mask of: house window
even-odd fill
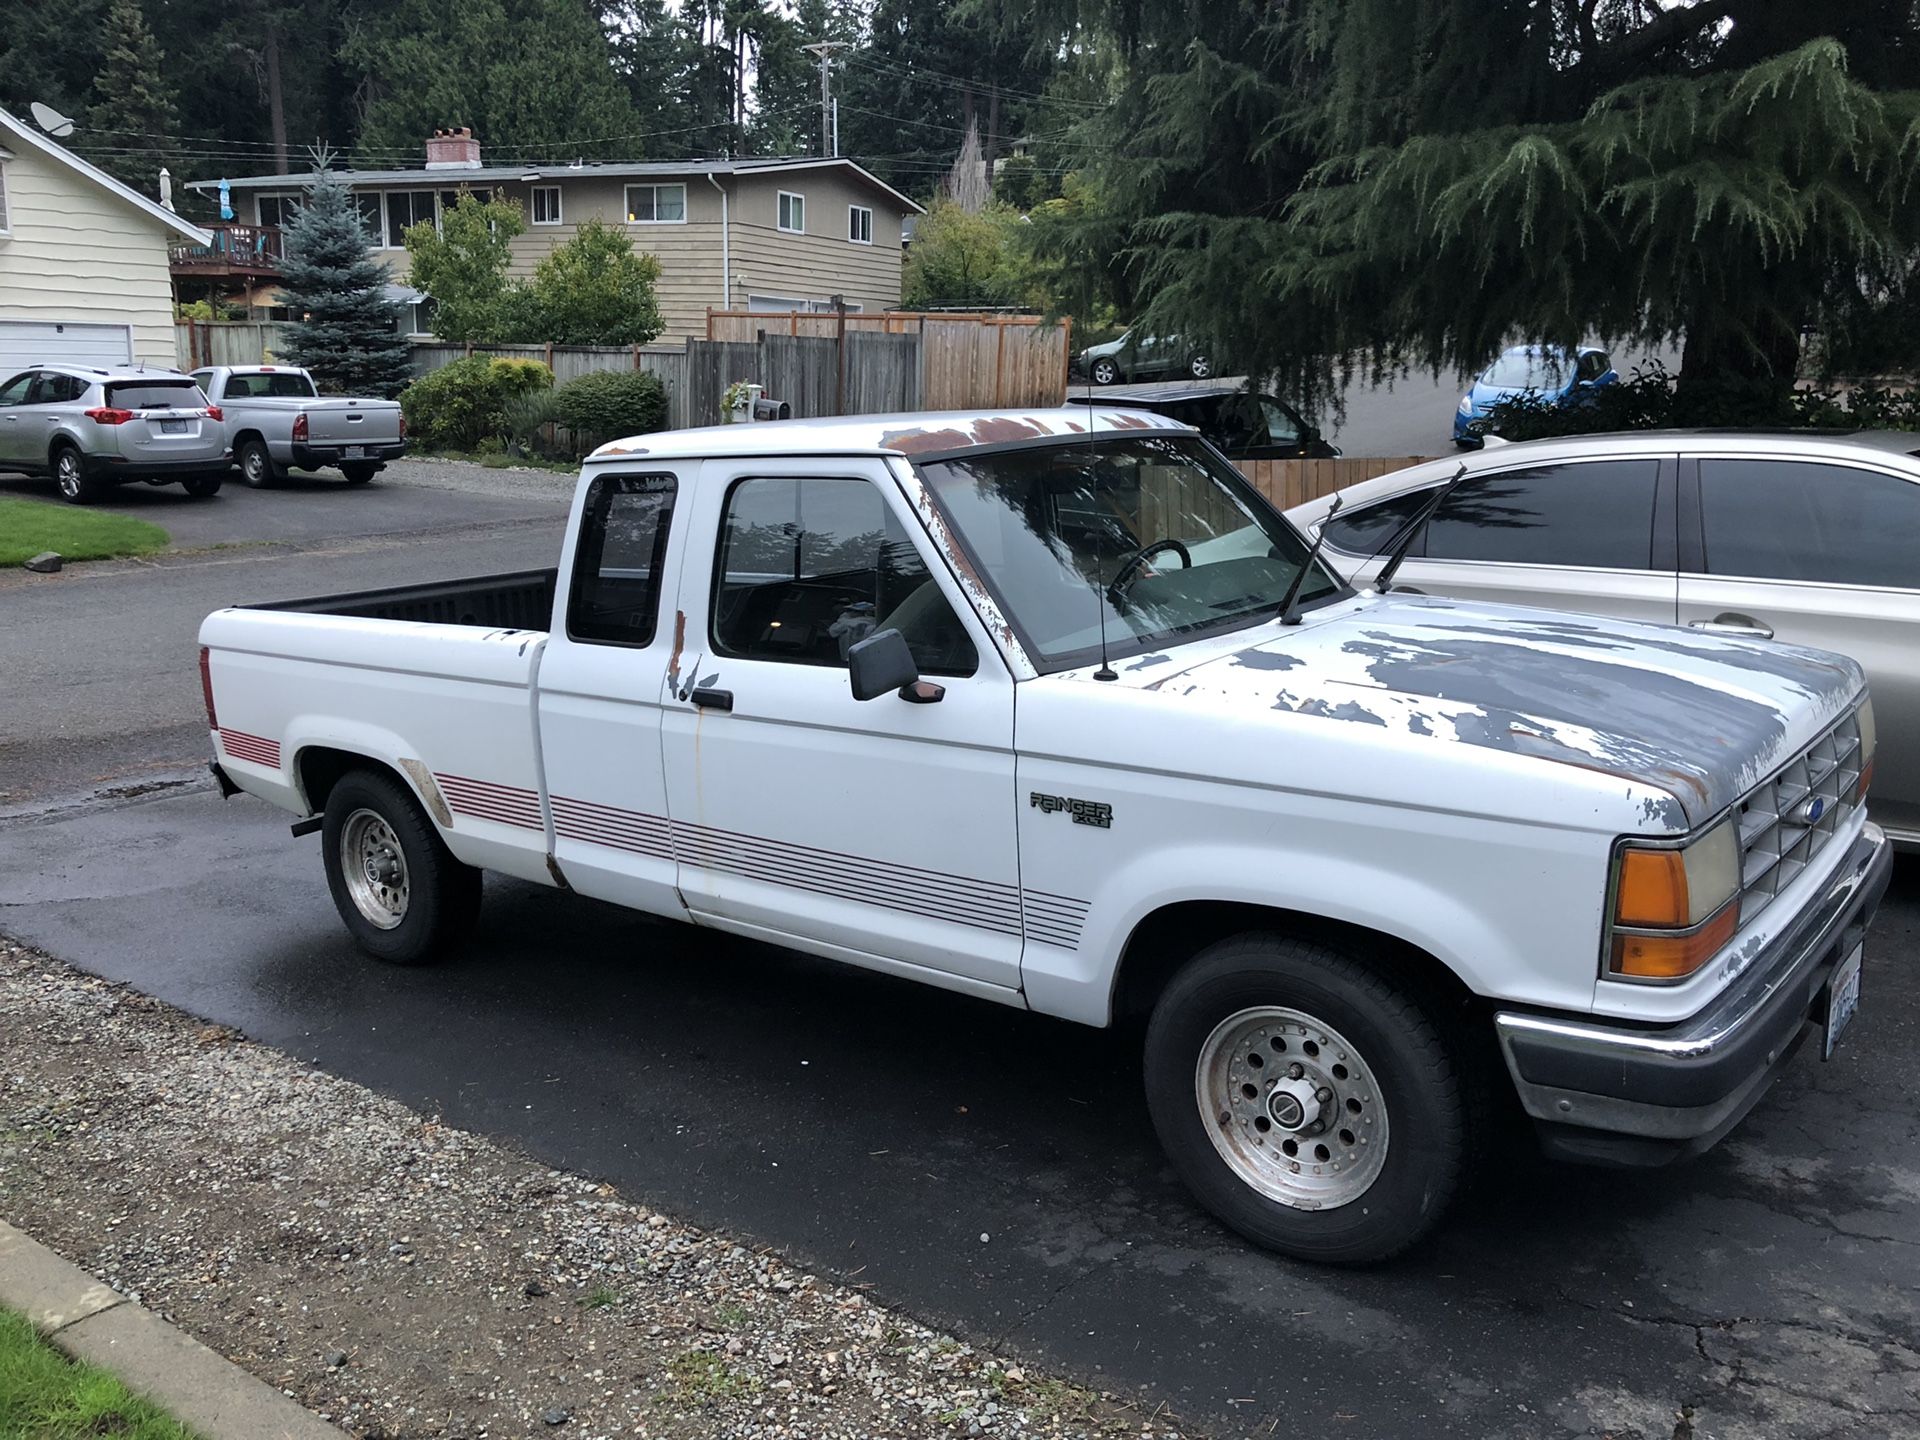
[[[748,313],[777,313],[782,314],[794,312],[832,314],[835,308],[831,300],[827,298],[807,298],[761,294],[750,294],[748,298]],[[844,307],[848,314],[859,313],[863,307],[856,303],[847,303]]]
[[[296,194],[262,194],[256,199],[258,225],[265,228],[282,228],[291,224],[299,207],[300,197]]]
[[[561,189],[557,186],[538,186],[531,189],[531,218],[534,225],[558,225],[562,223]]]
[[[452,209],[458,202],[461,195],[470,193],[482,206],[491,202],[491,189],[464,187],[459,190],[446,190],[439,193],[440,207],[443,212]]]
[[[0,164],[0,236],[10,234],[10,219],[6,179],[6,168],[5,164]]]
[[[433,223],[436,219],[435,196],[433,191],[397,191],[384,194],[384,249],[404,249],[404,232],[411,225],[424,222]]]
[[[873,244],[873,211],[869,207],[850,206],[849,211],[849,239],[851,243]]]
[[[652,185],[630,185],[626,187],[627,222],[637,224],[662,223],[684,223],[686,219],[686,187],[684,183]]]
[[[372,245],[381,247],[384,243],[384,210],[382,196],[377,193],[358,192],[353,197],[362,227]]]
[[[778,191],[778,228],[782,231],[793,233],[805,233],[805,202],[803,194]]]

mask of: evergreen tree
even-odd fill
[[[101,49],[103,56],[85,118],[88,143],[99,166],[150,198],[158,195],[158,172],[163,165],[178,165],[178,119],[172,91],[164,77],[165,61],[137,0],[114,0],[106,12]]]
[[[106,0],[63,0],[62,5],[23,3],[0,4],[0,106],[19,116],[27,116],[29,103],[39,101],[74,117],[81,114],[93,80],[101,67],[102,20]]]
[[[629,157],[674,156],[700,153],[699,137],[690,133],[686,94],[691,61],[689,34],[666,0],[616,0],[603,6],[603,23],[612,38],[616,69],[629,95],[640,138],[626,152]]]
[[[325,166],[324,158],[309,182],[296,219],[286,228],[281,288],[285,304],[300,315],[282,352],[287,360],[310,371],[323,390],[384,397],[396,394],[411,380],[411,345],[397,330],[397,306],[384,297],[388,269],[371,257],[368,238],[349,192]]]

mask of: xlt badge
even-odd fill
[[[1031,792],[1030,806],[1041,809],[1044,814],[1064,812],[1069,813],[1074,823],[1105,829],[1111,828],[1113,812],[1110,804],[1036,792]]]

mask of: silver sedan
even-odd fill
[[[1325,539],[1327,557],[1358,586],[1368,585],[1384,562],[1377,553],[1464,463],[1466,471],[1415,540],[1394,579],[1397,586],[1434,593],[1649,620],[1842,652],[1857,659],[1868,673],[1879,732],[1870,801],[1874,815],[1904,849],[1920,849],[1920,434],[1867,432],[1827,435],[1649,432],[1509,444],[1404,470],[1348,488]],[[1331,494],[1288,511],[1299,527],[1316,534],[1332,503]]]

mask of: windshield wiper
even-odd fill
[[[1300,624],[1299,602],[1305,579],[1315,565],[1330,524],[1342,507],[1344,496],[1336,491],[1333,503],[1324,517],[1305,560],[1285,593],[1280,609],[1279,623],[1285,627]]]
[[[1378,595],[1390,592],[1393,577],[1415,540],[1441,504],[1467,473],[1468,466],[1462,461],[1454,473],[1434,494],[1427,502],[1373,558],[1391,549],[1391,556],[1374,581],[1372,587]]]

